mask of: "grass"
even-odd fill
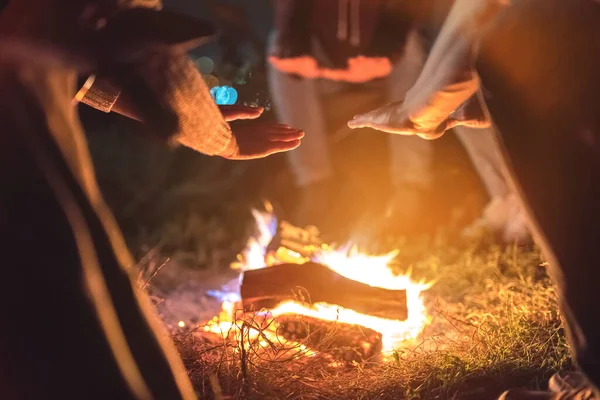
[[[512,247],[503,249],[477,242],[458,246],[439,237],[417,243],[392,238],[379,240],[374,249],[383,252],[398,247],[401,251],[397,260],[399,272],[411,269],[415,279],[436,280],[436,284],[424,294],[432,322],[418,340],[396,350],[395,362],[385,364],[366,362],[334,368],[321,358],[293,358],[282,361],[262,360],[250,351],[236,351],[235,345],[211,337],[177,334],[173,337],[201,399],[388,399],[411,398],[436,399],[493,399],[505,389],[513,387],[544,388],[551,372],[572,367],[553,290],[537,250]],[[252,223],[250,209],[259,206],[266,197],[288,212],[297,199],[283,155],[253,162],[232,163],[212,157],[201,157],[183,149],[174,152],[161,148],[142,135],[131,135],[140,128],[109,114],[97,116],[106,126],[95,122],[88,133],[100,185],[123,230],[135,255],[145,254],[148,248],[155,248],[175,262],[188,268],[219,274],[243,247]],[[474,173],[464,166],[465,156],[443,156],[439,156],[442,186],[437,196],[443,204],[465,204],[466,194],[473,190]],[[380,175],[355,163],[356,158],[347,156],[357,171],[363,170],[366,178]],[[144,285],[164,263],[160,260],[144,273]],[[165,292],[151,288],[156,303],[161,302]],[[369,154],[371,161],[383,160],[386,152]],[[156,277],[164,280],[167,266]],[[369,181],[368,192],[374,189]]]
[[[435,285],[425,293],[425,300],[432,320],[419,339],[395,350],[394,361],[386,364],[363,362],[334,368],[325,359],[307,357],[267,360],[247,349],[242,351],[234,344],[201,335],[176,334],[174,338],[193,382],[201,398],[273,399],[492,399],[510,387],[543,388],[553,371],[572,368],[557,306],[556,296],[537,249],[501,248],[474,243],[466,246],[451,246],[439,240],[401,247],[400,259],[412,260],[409,264],[397,265],[398,271],[410,268],[415,279],[437,280]]]

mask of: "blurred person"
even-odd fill
[[[453,0],[405,1],[306,1],[274,0],[276,18],[269,49],[269,84],[279,121],[302,127],[308,134],[301,149],[286,155],[297,183],[303,190],[297,219],[301,223],[323,223],[336,199],[337,186],[333,183],[334,173],[330,152],[332,144],[328,134],[329,120],[336,119],[334,113],[349,115],[385,101],[401,101],[420,73],[425,59]],[[431,143],[408,137],[390,136],[389,141],[391,182],[394,188],[393,195],[384,212],[384,223],[405,232],[418,227],[427,228],[427,209],[433,206],[433,148]],[[474,136],[470,127],[458,126],[455,132],[467,152],[488,193],[490,200],[481,217],[465,230],[465,236],[474,236],[483,231],[491,232],[507,243],[528,241],[529,235],[521,209],[506,182],[491,128]],[[378,91],[382,94],[374,99],[372,93]]]
[[[435,139],[454,126],[488,127],[493,124],[510,180],[526,212],[529,224],[549,263],[548,270],[556,286],[560,307],[573,357],[583,374],[555,374],[549,382],[549,392],[507,391],[500,397],[504,400],[555,399],[600,399],[600,317],[596,297],[600,274],[596,252],[600,222],[600,208],[597,203],[600,196],[600,115],[597,108],[600,103],[600,2],[593,0],[501,0],[457,0],[445,23],[419,78],[402,103],[392,103],[368,113],[357,115],[348,124],[353,128],[368,127],[400,135],[416,135],[426,139]]]
[[[4,399],[191,399],[197,398],[179,356],[159,321],[148,298],[136,287],[134,264],[117,225],[98,188],[90,156],[74,105],[82,101],[106,112],[115,111],[143,121],[155,139],[170,143],[174,140],[206,154],[233,159],[251,159],[298,147],[303,132],[283,126],[229,125],[227,121],[258,117],[263,110],[234,107],[218,109],[198,72],[184,51],[214,36],[213,28],[186,16],[144,8],[159,6],[156,1],[12,0],[0,14],[0,143],[0,229],[6,268],[2,271],[6,286],[0,293],[3,327],[0,331],[0,396]],[[94,72],[78,91],[77,74],[82,71]]]
[[[420,38],[414,29],[417,16],[412,14],[407,2],[382,0],[273,0],[275,22],[268,46],[268,62],[269,86],[277,117],[280,122],[302,127],[308,133],[302,148],[287,157],[296,182],[302,191],[296,214],[296,224],[323,226],[332,209],[346,202],[336,198],[339,190],[331,157],[331,136],[329,130],[336,119],[342,121],[352,114],[389,100],[401,100],[418,75],[425,58]],[[391,179],[398,207],[392,207],[393,200],[386,211],[407,222],[418,215],[419,206],[430,195],[432,175],[430,165],[432,158],[431,144],[411,138],[390,137],[389,142]],[[377,95],[379,91],[385,92],[383,96]]]
[[[224,78],[228,81],[235,81],[240,77],[244,77],[252,66],[253,73],[264,72],[263,56],[265,52],[265,46],[264,42],[249,23],[248,18],[243,8],[235,5],[218,3],[217,1],[211,0],[210,3],[213,16],[220,31],[217,41],[221,54],[219,63],[217,69],[220,77]]]

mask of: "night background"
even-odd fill
[[[139,259],[151,249],[158,249],[166,256],[173,257],[193,268],[226,269],[242,246],[252,228],[251,207],[260,208],[265,200],[271,201],[281,219],[291,219],[298,199],[298,193],[283,154],[276,155],[260,160],[238,162],[203,155],[185,148],[169,149],[148,139],[143,125],[115,114],[104,114],[82,105],[80,111],[94,160],[98,180],[106,200],[114,212],[135,257]],[[350,132],[332,151],[339,174],[341,197],[340,204],[331,210],[336,227],[332,238],[338,242],[348,240],[364,228],[360,222],[377,215],[388,195],[388,158],[386,135],[376,131],[365,130]],[[430,220],[423,223],[425,233],[462,228],[476,218],[487,199],[485,193],[464,151],[451,133],[434,143],[436,154],[436,197],[431,199]],[[238,103],[265,106],[267,110],[260,119],[274,120],[266,79],[263,66],[264,58],[254,50],[250,43],[234,35],[231,42],[240,44],[237,57],[248,66],[232,70],[222,63],[223,47],[214,42],[190,52],[193,58],[210,57],[215,63],[214,75],[239,90]],[[266,41],[272,25],[272,8],[269,0],[203,2],[194,0],[170,0],[164,2],[165,7],[211,21],[215,20],[214,5],[231,5],[244,16],[259,40]],[[330,122],[332,132],[341,128],[352,115],[338,117]],[[232,31],[226,23],[220,27],[224,33]],[[234,83],[236,72],[242,79]],[[370,236],[366,241],[382,241]]]
[[[508,388],[547,389],[549,378],[558,371],[574,371],[554,286],[546,270],[548,264],[528,233],[521,209],[502,206],[518,202],[515,192],[489,195],[462,144],[452,130],[434,142],[433,191],[419,201],[419,214],[410,216],[418,223],[409,231],[400,217],[383,226],[383,212],[392,199],[404,201],[394,196],[389,169],[388,133],[367,129],[350,130],[346,125],[356,112],[323,100],[330,136],[340,138],[330,147],[336,174],[326,210],[329,218],[316,231],[301,225],[296,214],[304,192],[297,185],[284,153],[245,162],[207,156],[181,146],[172,149],[153,137],[148,126],[114,113],[106,114],[84,105],[78,106],[101,192],[117,220],[136,264],[131,270],[134,285],[149,296],[167,339],[173,342],[199,399],[395,400],[400,399],[495,399]],[[261,121],[277,123],[265,67],[265,46],[273,25],[272,0],[164,0],[164,7],[215,23],[222,33],[217,41],[189,52],[209,87],[232,86],[239,95],[236,104],[265,107]],[[55,294],[66,292],[60,263],[44,252],[37,253],[47,261],[33,267],[57,277],[50,284],[25,270],[22,288],[15,286],[33,305],[18,316],[36,328],[27,333],[37,338],[53,326],[38,324],[35,313],[41,301],[28,286],[33,282]],[[49,308],[44,317],[54,321],[56,311],[69,322],[55,332],[66,337],[62,346],[71,346],[75,337],[85,343],[85,329],[72,322],[68,310]],[[128,322],[127,344],[133,344],[144,363],[149,353],[133,319],[118,313],[119,322]],[[102,306],[107,309],[129,299],[117,290]],[[500,226],[466,232],[491,215]],[[526,241],[502,235],[516,224],[526,233]],[[120,263],[114,263],[117,278],[123,278],[128,292],[131,283]],[[22,327],[9,320],[12,333],[21,340]],[[275,315],[283,300],[297,307]],[[86,371],[96,383],[105,384],[100,373]],[[30,379],[29,363],[24,363],[25,379]],[[69,276],[73,286],[81,284],[79,277]],[[500,206],[486,215],[490,203]],[[313,207],[324,206],[316,196]],[[342,93],[347,101],[353,88]],[[44,360],[42,369],[55,360]],[[150,371],[156,364],[143,364]],[[316,293],[325,297],[312,301]]]

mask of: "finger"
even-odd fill
[[[465,127],[481,129],[491,127],[491,121],[483,119],[465,119],[449,118],[446,123],[445,129],[448,130],[458,126],[465,126]]]
[[[261,112],[265,109],[262,107],[249,106],[245,105],[236,104],[232,105],[219,105],[219,109],[223,112],[245,112],[249,111],[254,112],[258,112],[263,113]]]
[[[245,124],[238,125],[243,128],[242,129],[255,131],[256,132],[282,132],[297,131],[300,129],[293,128],[286,124],[274,124],[270,123],[266,124],[262,123],[249,123]]]
[[[386,123],[378,123],[370,121],[358,122],[349,121],[348,126],[353,129],[362,128],[369,128],[389,133],[409,136],[417,134],[417,131],[412,128],[408,126],[396,127],[398,126],[391,126]]]
[[[445,134],[445,131],[441,131],[443,132],[429,133],[417,133],[417,137],[418,136],[423,139],[428,140],[434,140],[439,138]]]
[[[305,136],[305,132],[301,130],[291,130],[293,131],[279,132],[269,132],[267,135],[268,140],[273,141],[288,141],[301,139]]]
[[[262,109],[257,109],[253,110],[247,110],[234,112],[232,111],[227,111],[222,114],[226,122],[231,122],[237,120],[249,120],[256,119],[260,117],[262,113]]]
[[[270,137],[282,136],[295,135],[303,134],[303,130],[290,127],[286,125],[281,125],[277,124],[279,125],[253,126],[252,125],[251,130],[257,134],[262,134],[263,136]]]
[[[265,108],[259,107],[255,107],[234,105],[232,106],[219,106],[221,112],[225,120],[228,122],[239,120],[255,119],[261,116]]]
[[[251,149],[248,149],[242,154],[234,157],[231,159],[246,160],[263,158],[274,154],[284,152],[292,150],[296,148],[302,143],[299,139],[294,141],[286,142],[272,142],[255,146]]]
[[[271,142],[265,153],[265,157],[267,155],[284,152],[289,151],[295,149],[300,146],[301,140],[297,139],[292,141],[280,142]]]
[[[352,120],[348,121],[348,126],[353,129],[366,127],[370,127],[370,123],[371,124],[375,122],[380,122],[377,120],[381,119],[381,113],[379,108],[370,112],[362,114],[355,115]]]

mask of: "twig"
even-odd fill
[[[170,260],[170,258],[167,258],[164,263],[159,266],[145,283],[142,287],[142,291],[143,290],[148,286],[150,282],[158,273]]]

